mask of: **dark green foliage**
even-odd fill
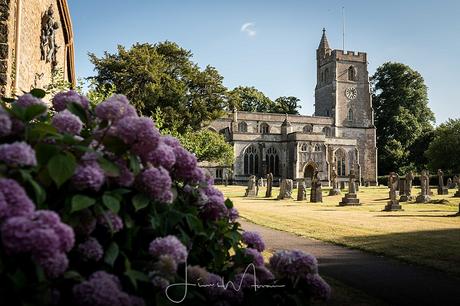
[[[429,168],[434,171],[438,169],[442,169],[446,172],[450,172],[454,174],[460,173],[460,119],[450,119],[445,123],[441,124],[434,132],[434,138],[429,144],[429,146],[426,155],[429,161]]]
[[[375,113],[375,123],[377,130],[377,144],[379,151],[378,162],[380,174],[385,174],[391,171],[404,171],[411,169],[423,167],[423,165],[415,163],[410,157],[424,149],[419,147],[425,143],[421,140],[417,142],[417,139],[422,137],[433,129],[434,115],[428,106],[427,88],[422,77],[418,72],[403,64],[388,62],[378,68],[372,79],[373,87],[373,105]],[[411,147],[417,143],[417,147],[411,155]]]
[[[207,123],[221,116],[226,105],[226,88],[222,85],[223,78],[214,67],[208,66],[204,69],[200,69],[191,59],[193,54],[172,42],[165,41],[157,44],[135,44],[129,49],[119,45],[117,52],[113,54],[107,52],[100,58],[90,53],[90,60],[95,66],[97,76],[93,77],[97,90],[106,91],[115,88],[118,93],[125,94],[136,108],[145,116],[151,116],[157,108],[161,109],[165,116],[165,126],[169,128],[174,125],[178,126],[180,132],[184,132],[187,127],[198,129]]]

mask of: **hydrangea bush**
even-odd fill
[[[313,256],[299,251],[278,251],[266,264],[261,254],[266,246],[257,233],[243,232],[237,220],[238,212],[197,165],[195,156],[183,148],[175,138],[161,135],[150,118],[139,116],[125,96],[115,95],[95,107],[84,97],[73,91],[56,94],[49,108],[42,100],[45,93],[39,89],[13,100],[3,99],[0,114],[0,296],[5,305],[98,305],[103,306],[172,305],[174,301],[187,305],[253,305],[256,301],[269,305],[305,305],[316,299],[328,299],[331,289],[318,274],[317,262]],[[184,283],[190,284],[186,293]]]

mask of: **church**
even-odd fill
[[[313,116],[233,111],[211,123],[209,129],[222,133],[228,142],[233,145],[235,158],[232,168],[209,167],[209,171],[218,180],[228,176],[236,183],[245,183],[251,175],[264,178],[270,171],[276,179],[289,178],[297,181],[305,179],[309,183],[315,170],[319,170],[319,177],[323,185],[328,186],[331,181],[331,173],[334,169],[340,181],[346,181],[351,169],[354,169],[360,184],[375,185],[377,181],[377,163],[376,130],[374,123],[366,53],[331,49],[324,30],[316,53],[317,65],[317,81],[315,91],[315,112]]]

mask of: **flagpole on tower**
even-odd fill
[[[342,46],[344,53],[345,51],[345,22],[344,7],[342,7]]]

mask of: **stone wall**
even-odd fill
[[[73,52],[73,36],[70,18],[66,0],[0,0],[0,10],[1,14],[0,23],[0,89],[2,95],[9,96],[26,92],[33,88],[43,88],[52,83],[52,76],[60,71],[65,80],[74,83],[75,79]],[[57,48],[56,55],[56,61],[48,61],[42,58],[42,45],[48,53],[48,47],[54,44]],[[50,20],[52,27],[49,36],[43,36],[42,30],[45,23],[44,15],[50,10]]]

